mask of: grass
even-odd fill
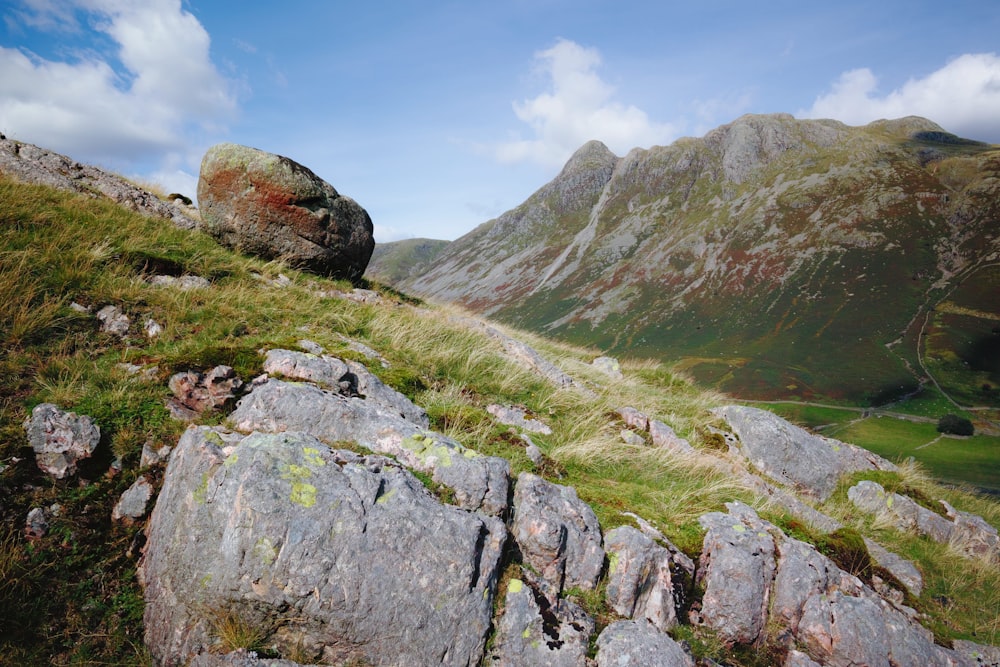
[[[136,579],[141,529],[111,523],[111,508],[137,476],[142,445],[174,445],[183,426],[166,415],[167,380],[172,373],[228,364],[246,381],[262,372],[261,349],[296,346],[305,337],[334,353],[363,361],[388,384],[405,393],[427,410],[434,428],[480,452],[509,458],[514,475],[527,470],[572,487],[595,509],[604,531],[629,522],[622,512],[634,512],[654,524],[691,556],[699,553],[703,534],[696,517],[735,498],[761,508],[761,502],[701,454],[681,457],[650,447],[624,444],[614,410],[630,405],[668,424],[701,451],[712,447],[709,425],[719,426],[708,410],[727,399],[696,387],[685,374],[663,362],[624,360],[622,380],[611,380],[589,365],[600,352],[507,330],[594,390],[596,398],[550,385],[506,356],[500,343],[468,325],[462,310],[421,305],[378,286],[384,303],[362,304],[323,295],[330,290],[350,291],[351,286],[290,270],[280,263],[249,259],[224,250],[207,237],[141,217],[104,202],[0,179],[0,444],[0,515],[5,526],[20,526],[31,507],[62,506],[48,536],[32,543],[16,532],[0,533],[0,607],[12,621],[0,625],[0,664],[149,664],[142,642],[142,591]],[[996,637],[997,609],[990,607],[1000,574],[983,567],[962,580],[954,554],[864,523],[840,497],[828,509],[859,531],[878,535],[919,561],[929,579],[928,612],[948,636]],[[96,454],[73,479],[53,481],[36,468],[21,425],[31,408],[44,400],[92,416],[103,432]],[[487,414],[489,403],[520,405],[552,428],[553,435],[532,437],[545,456],[539,466],[527,458],[522,440]],[[998,504],[923,480],[921,487],[1000,526]],[[218,637],[231,646],[267,643],[253,636],[259,625],[218,612]],[[99,333],[92,312],[112,303],[129,315],[133,324],[125,340]],[[882,420],[869,419],[845,434],[905,453],[907,438],[871,430]],[[211,286],[187,291],[150,285],[148,277],[159,272],[202,275]],[[349,351],[343,337],[364,343],[387,358],[388,368]],[[807,409],[800,418],[823,423],[858,415],[838,410]],[[700,630],[696,637],[707,655],[729,655]],[[149,340],[140,327],[150,317],[165,327],[160,337]],[[283,289],[268,283],[282,273],[291,280]],[[937,593],[951,601],[938,609],[929,601]],[[122,459],[122,471],[108,474],[114,458]],[[132,374],[122,364],[139,365],[145,372]],[[90,308],[90,315],[70,308],[73,302]]]

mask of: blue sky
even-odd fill
[[[995,0],[820,2],[562,0],[281,2],[182,0],[7,0],[0,9],[0,133],[193,196],[201,157],[211,144],[226,141],[254,146],[301,162],[370,211],[379,243],[406,237],[455,238],[516,205],[557,174],[564,161],[585,141],[599,138],[621,156],[632,148],[667,144],[682,136],[698,136],[745,113],[789,112],[799,117],[831,117],[856,126],[880,118],[922,115],[963,136],[1000,144],[1000,3]]]

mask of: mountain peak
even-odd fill
[[[592,140],[587,142],[572,155],[562,170],[561,175],[565,175],[575,172],[592,170],[614,165],[619,159],[605,144],[598,140]]]

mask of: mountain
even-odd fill
[[[744,116],[699,138],[683,138],[668,146],[634,150],[620,159],[599,142],[589,142],[575,153],[558,176],[519,206],[451,243],[423,271],[400,282],[397,287],[429,298],[456,303],[506,323],[624,355],[682,360],[682,367],[699,380],[746,398],[840,399],[877,405],[914,391],[928,374],[967,404],[997,405],[1000,400],[1000,298],[1000,149],[956,137],[927,119],[911,117],[853,128],[832,120],[798,120],[786,114]]]
[[[420,238],[377,244],[368,265],[365,276],[369,278],[390,284],[399,282],[411,275],[422,272],[423,266],[434,260],[449,243],[449,241]]]

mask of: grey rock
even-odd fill
[[[691,621],[713,628],[724,642],[749,644],[759,640],[765,624],[770,600],[770,587],[776,568],[774,539],[768,531],[769,525],[759,519],[751,509],[739,503],[728,503],[729,515],[716,512],[701,516],[699,522],[706,530],[697,580],[705,587],[701,609]]]
[[[434,481],[454,490],[456,501],[463,508],[484,511],[494,515],[502,513],[507,508],[509,483],[509,463],[502,458],[484,456],[443,435],[427,430],[366,400],[324,391],[314,385],[270,379],[256,387],[238,403],[230,418],[234,428],[243,432],[260,431],[268,432],[299,431],[309,433],[328,443],[343,441],[355,442],[375,452],[391,455],[408,467],[430,474]]]
[[[63,411],[53,404],[44,403],[35,407],[25,425],[29,442],[35,453],[36,463],[41,470],[58,479],[63,479],[76,473],[78,462],[91,456],[100,442],[100,430],[88,416]]]
[[[637,429],[644,432],[649,429],[649,418],[643,412],[631,407],[624,407],[616,410],[616,413],[620,416],[627,426]]]
[[[163,326],[161,325],[151,318],[148,318],[144,325],[144,330],[148,338],[153,339],[159,336],[163,331]]]
[[[996,559],[1000,556],[1000,536],[995,528],[978,515],[957,510],[945,501],[940,500],[953,524],[951,542],[957,546],[967,555],[984,557]]]
[[[112,511],[112,521],[134,521],[142,518],[148,510],[148,505],[153,493],[153,486],[146,477],[140,476],[122,495]]]
[[[375,360],[379,361],[382,367],[387,368],[391,365],[381,354],[372,348],[364,344],[341,335],[338,337],[347,344],[348,348],[361,354],[371,360]]]
[[[624,378],[619,361],[613,357],[602,356],[592,360],[592,366],[611,378],[620,380]]]
[[[535,475],[526,472],[519,475],[514,489],[514,515],[511,530],[525,563],[530,564],[541,576],[549,587],[546,594],[550,601],[556,600],[564,589],[574,587],[593,590],[601,573],[605,556],[599,523],[592,509],[577,497],[575,489],[549,482]]]
[[[980,667],[989,667],[1000,664],[1000,647],[984,645],[967,640],[953,640],[953,648],[957,654],[967,661],[971,666]]]
[[[913,531],[939,542],[948,542],[952,534],[953,524],[940,515],[921,506],[911,499],[900,494],[887,492],[883,487],[875,482],[862,480],[848,490],[848,497],[858,508],[868,512],[892,518],[897,529],[904,531]]]
[[[231,367],[220,365],[204,373],[189,371],[175,374],[168,380],[168,386],[175,398],[168,399],[167,406],[175,418],[191,421],[207,411],[223,407],[227,402],[234,398],[244,384]]]
[[[207,654],[201,654],[197,656],[186,667],[319,667],[311,665],[304,665],[290,660],[259,658],[255,652],[241,649],[223,655]]]
[[[127,315],[122,312],[116,307],[112,305],[106,305],[97,312],[96,316],[100,324],[100,329],[102,332],[121,337],[127,336],[130,325],[130,320]]]
[[[189,291],[195,289],[200,289],[209,288],[211,285],[210,281],[203,277],[194,275],[183,275],[179,276],[163,275],[154,275],[149,280],[150,285],[172,287],[185,291]]]
[[[195,229],[200,225],[180,207],[162,201],[153,194],[131,183],[122,177],[92,166],[81,164],[65,156],[28,144],[0,137],[0,172],[25,182],[41,184],[94,197],[105,197],[129,209],[146,216],[163,218],[171,221],[175,226],[186,229]]]
[[[671,576],[671,553],[638,530],[629,526],[622,526],[606,533],[603,544],[609,559],[606,596],[610,607],[619,615],[633,619],[645,619],[658,629],[665,632],[678,623]]]
[[[646,442],[642,435],[630,429],[622,429],[620,432],[621,441],[625,444],[634,447],[641,447],[646,445]]]
[[[30,510],[27,515],[25,521],[24,534],[27,539],[39,539],[43,537],[48,533],[49,527],[48,515],[44,508],[36,507]]]
[[[293,265],[324,275],[355,280],[361,277],[370,259],[374,246],[373,225],[366,211],[352,199],[341,195],[330,185],[307,168],[285,157],[234,144],[218,144],[207,151],[202,161],[198,187],[198,197],[205,229],[225,246],[268,259],[283,259]]]
[[[650,623],[643,621],[618,621],[609,625],[602,631],[597,640],[598,651],[596,657],[597,667],[695,667],[695,661],[681,646],[668,635],[658,630]]]
[[[268,350],[264,365],[264,372],[280,375],[288,378],[309,381],[347,396],[361,397],[384,412],[399,416],[423,428],[429,427],[429,419],[426,411],[412,403],[406,396],[384,384],[362,364],[325,355],[321,356],[282,349]]]
[[[309,354],[318,355],[322,355],[325,351],[323,347],[316,342],[306,339],[300,339],[297,343],[298,346]]]
[[[915,596],[920,597],[922,590],[923,582],[922,575],[914,563],[886,549],[879,544],[868,538],[863,538],[870,555],[879,565],[887,570]]]
[[[686,576],[693,577],[695,573],[695,563],[675,545],[658,529],[650,523],[641,517],[631,512],[624,512],[623,515],[632,518],[636,523],[642,533],[669,551],[672,567],[678,568],[684,572]]]
[[[172,448],[169,446],[164,446],[154,450],[151,441],[145,441],[140,457],[140,468],[146,468],[157,465],[167,460]]]
[[[589,639],[595,629],[595,623],[580,608],[570,601],[561,599],[556,605],[533,588],[530,582],[517,579],[510,579],[504,602],[504,611],[498,623],[496,643],[492,664],[496,667],[544,666],[549,667],[586,667]]]
[[[740,451],[752,465],[769,477],[780,483],[795,487],[804,493],[822,501],[827,499],[833,491],[840,476],[847,473],[868,470],[896,470],[895,466],[874,454],[852,445],[814,435],[767,411],[745,406],[730,405],[714,409],[713,413],[726,419],[739,438]]]
[[[521,434],[520,437],[526,444],[525,452],[530,461],[535,465],[538,466],[542,464],[544,460],[543,454],[536,444],[531,439],[527,434]]]
[[[389,459],[332,449],[303,433],[253,434],[244,438],[204,427],[190,427],[180,440],[166,472],[163,487],[151,517],[142,571],[146,603],[145,617],[146,643],[157,665],[177,666],[212,648],[211,610],[228,610],[264,627],[279,628],[266,640],[282,649],[297,647],[329,665],[351,661],[382,665],[476,665],[481,659],[489,626],[499,562],[507,531],[499,520],[440,504],[411,473]]]
[[[492,415],[502,424],[513,426],[527,432],[545,435],[551,435],[552,431],[550,427],[542,421],[529,417],[526,410],[517,406],[504,406],[496,404],[489,404],[486,409]]]
[[[661,447],[680,454],[694,454],[697,450],[685,439],[678,436],[671,427],[664,423],[654,419],[650,419],[649,424],[648,431],[654,446]]]
[[[842,571],[835,563],[808,544],[789,538],[778,541],[779,560],[774,582],[770,612],[771,617],[793,632],[797,632],[807,599],[812,595],[825,596],[836,590],[850,590],[855,595],[860,595],[863,586],[860,580]]]
[[[821,664],[814,661],[804,652],[793,649],[789,651],[785,661],[782,667],[823,667]]]

